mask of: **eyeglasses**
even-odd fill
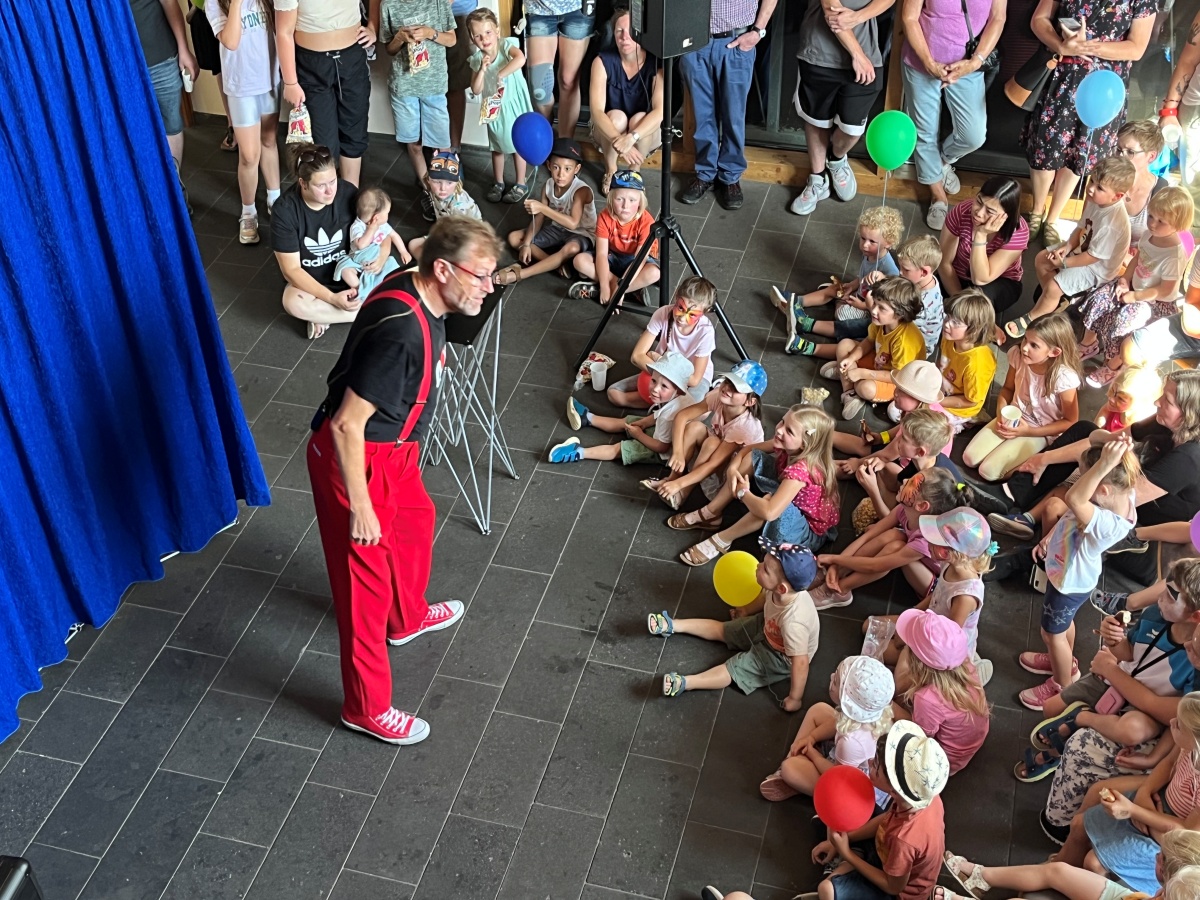
[[[477,285],[485,283],[490,287],[492,283],[494,272],[481,274],[472,271],[450,260],[445,259],[441,260],[472,277]]]
[[[1147,152],[1147,151],[1141,148],[1136,149],[1125,147],[1117,147],[1117,154],[1121,156],[1132,156]]]
[[[944,328],[952,328],[965,327],[966,323],[962,320],[952,316],[949,316],[944,319]]]

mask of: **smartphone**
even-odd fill
[[[1071,37],[1078,33],[1082,24],[1079,19],[1071,17],[1067,17],[1058,19],[1061,30],[1065,37]]]

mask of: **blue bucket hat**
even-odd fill
[[[779,559],[785,578],[794,591],[806,590],[812,583],[816,575],[818,567],[815,557],[809,549],[803,546],[778,542],[760,536],[759,543],[765,553]]]
[[[714,385],[723,380],[727,380],[741,393],[754,393],[761,397],[765,394],[767,387],[767,375],[764,368],[758,363],[752,360],[746,359],[738,363],[728,372],[717,376],[714,380]]]

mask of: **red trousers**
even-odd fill
[[[350,505],[327,419],[312,436],[307,447],[307,461],[338,626],[345,715],[376,716],[392,706],[392,683],[386,638],[407,636],[419,629],[429,609],[425,595],[430,576],[436,509],[423,484],[418,464],[419,448],[415,441],[401,444],[366,442],[365,463],[369,494],[383,534],[379,543],[368,547],[350,540]]]

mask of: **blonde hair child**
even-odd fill
[[[1106,399],[1095,420],[1097,426],[1109,432],[1117,432],[1155,413],[1155,402],[1162,395],[1163,381],[1156,370],[1142,367],[1125,367],[1115,376],[1108,387]]]
[[[929,234],[910,238],[901,244],[896,253],[896,257],[901,276],[912,283],[919,293],[922,308],[914,323],[925,337],[925,359],[932,357],[937,350],[943,329],[944,317],[944,304],[941,286],[936,274],[942,260],[942,251],[938,239]]]
[[[995,310],[989,298],[977,288],[967,288],[950,299],[943,324],[938,364],[942,372],[943,407],[958,419],[960,429],[981,412],[995,378],[996,360],[990,345],[995,329]]]
[[[953,429],[944,413],[925,407],[905,413],[902,423],[885,449],[887,455],[868,456],[854,471],[855,477],[864,490],[878,517],[886,516],[895,505],[902,472],[910,468],[921,471],[934,467],[941,452],[953,440]]]
[[[802,295],[772,287],[772,304],[784,315],[787,326],[786,353],[808,355],[831,360],[836,358],[837,342],[847,339],[860,340],[865,337],[870,320],[869,288],[883,278],[900,275],[900,269],[891,251],[903,238],[903,221],[898,210],[883,206],[864,209],[857,222],[859,248],[862,258],[857,277],[844,282],[833,275],[831,282],[810,293]],[[835,300],[834,320],[817,320],[806,314],[806,308],[825,305]],[[802,338],[800,334],[811,334],[830,339],[836,343],[818,343]]]
[[[501,36],[498,18],[490,9],[475,9],[467,16],[466,23],[471,40],[477,49],[468,61],[473,73],[471,91],[482,98],[483,113],[492,112],[490,117],[480,116],[486,123],[491,153],[494,183],[485,197],[490,202],[520,203],[528,196],[527,163],[517,152],[512,140],[512,126],[519,116],[533,109],[523,71],[526,59],[516,38]],[[513,158],[516,183],[506,190],[505,179],[505,162],[510,154]]]
[[[740,448],[729,465],[738,472],[725,482],[710,502],[698,510],[672,516],[667,523],[673,530],[720,529],[724,509],[737,497],[748,510],[739,520],[679,554],[681,560],[691,566],[702,565],[727,551],[734,540],[761,529],[763,538],[779,543],[804,546],[815,551],[823,545],[839,523],[839,498],[832,455],[833,418],[819,408],[794,404],[776,425],[774,439]]]
[[[830,694],[838,708],[823,702],[814,703],[807,711],[786,757],[778,769],[760,784],[760,792],[766,800],[780,801],[801,793],[811,795],[819,776],[836,765],[851,765],[865,771],[874,757],[878,739],[887,733],[893,722],[893,699],[895,688],[892,673],[880,661],[868,656],[850,656],[841,661],[831,681]]]
[[[1081,345],[1081,356],[1085,360],[1099,355],[1107,364],[1093,372],[1087,382],[1093,387],[1103,387],[1121,366],[1120,349],[1123,338],[1153,321],[1178,313],[1177,304],[1188,259],[1180,235],[1191,228],[1195,210],[1190,192],[1182,187],[1170,186],[1160,190],[1149,199],[1146,209],[1146,227],[1121,278],[1109,282],[1090,292],[1084,306],[1084,323],[1087,329]]]
[[[1012,405],[1020,412],[1020,420],[1015,426],[1005,423],[998,415],[974,436],[963,453],[963,464],[978,468],[981,479],[991,482],[1002,480],[1029,458],[1044,449],[1051,440],[1066,431],[1079,417],[1078,391],[1081,381],[1081,366],[1074,330],[1065,315],[1055,314],[1038,319],[1030,325],[1021,344],[1008,350],[1009,370],[997,400],[997,413]]]
[[[605,209],[597,216],[595,252],[580,252],[572,260],[575,269],[587,280],[577,282],[568,289],[568,296],[574,299],[596,300],[605,306],[615,294],[620,282],[634,261],[641,246],[650,238],[655,219],[648,213],[644,182],[640,173],[622,169],[613,175]],[[658,242],[655,240],[641,266],[633,275],[627,287],[628,294],[633,294],[657,282],[662,275],[658,265]],[[642,303],[648,303],[643,294]]]

